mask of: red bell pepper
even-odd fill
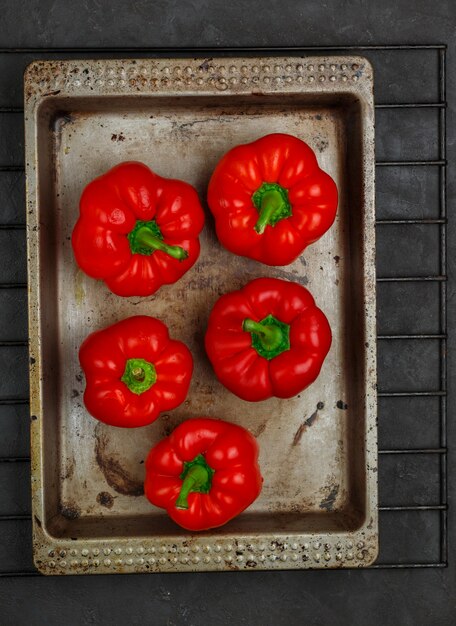
[[[80,202],[80,216],[73,230],[72,243],[76,261],[83,271],[93,278],[104,280],[111,291],[120,296],[145,296],[153,294],[161,285],[176,282],[196,262],[200,249],[198,237],[204,223],[204,215],[195,188],[182,181],[163,178],[152,172],[145,164],[125,161],[94,180],[84,189]]]
[[[332,178],[320,169],[314,152],[307,144],[295,137],[285,134],[270,134],[251,143],[234,147],[219,161],[211,178],[208,190],[208,204],[215,218],[217,235],[222,245],[233,253],[251,258],[269,265],[287,265],[296,259],[308,245],[320,238],[331,226],[335,218],[338,199],[337,188]]]
[[[160,441],[149,453],[146,463],[145,496],[156,506],[166,509],[170,517],[181,526],[193,532],[221,526],[239,514],[259,496],[263,481],[258,464],[258,445],[254,437],[242,427],[220,420],[205,418],[193,418],[185,421],[174,430],[170,436]]]
[[[296,283],[273,278],[258,278],[250,282],[240,290],[223,295],[216,303],[210,315],[205,340],[206,351],[219,381],[237,396],[247,401],[260,401],[271,397],[290,398],[309,386],[317,378],[331,344],[331,329],[323,312],[317,307],[311,294],[307,289]]]
[[[86,387],[84,395],[84,403],[89,413],[98,420],[110,425],[122,427],[137,427],[150,424],[158,417],[160,412],[173,409],[180,405],[186,398],[193,370],[193,360],[189,350],[181,341],[170,340],[167,327],[160,320],[147,316],[132,316],[88,336],[80,347],[79,359],[86,378]]]

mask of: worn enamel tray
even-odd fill
[[[378,545],[376,419],[376,363],[374,233],[374,121],[372,67],[361,57],[170,59],[34,62],[25,73],[25,98],[29,272],[33,525],[34,564],[45,574],[354,567],[367,566],[376,558]],[[272,268],[232,255],[219,246],[208,211],[199,262],[177,284],[164,287],[153,297],[121,299],[77,269],[69,242],[82,189],[90,180],[122,160],[141,160],[163,176],[181,178],[195,185],[203,200],[211,172],[221,155],[233,146],[272,132],[287,132],[307,141],[316,152],[321,166],[336,180],[341,195],[335,225],[291,266]],[[221,293],[240,287],[254,277],[272,275],[306,284],[329,319],[333,332],[333,345],[316,383],[294,399],[248,404],[229,393],[215,380],[202,346],[209,310]],[[214,416],[245,425],[259,439],[264,486],[261,497],[243,514],[219,530],[192,535],[172,523],[163,511],[152,507],[143,495],[144,460],[150,447],[184,419],[200,415]],[[195,370],[187,402],[145,429],[125,430],[101,425],[86,413],[82,400],[84,382],[76,353],[87,333],[133,314],[153,314],[168,323],[172,336],[186,342],[195,357]]]

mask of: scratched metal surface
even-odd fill
[[[248,509],[251,513],[317,512],[347,508],[349,501],[347,438],[347,424],[355,418],[349,410],[338,409],[337,403],[347,404],[347,374],[344,378],[343,332],[345,279],[349,265],[341,226],[346,220],[346,207],[342,202],[336,224],[326,236],[290,267],[273,269],[232,255],[219,245],[209,213],[201,239],[202,249],[197,265],[178,282],[147,298],[119,298],[78,270],[68,239],[77,217],[80,192],[90,180],[121,161],[142,160],[160,175],[189,181],[204,199],[208,179],[220,157],[234,144],[248,142],[271,131],[294,132],[318,151],[320,164],[342,188],[344,175],[340,157],[346,151],[339,113],[318,108],[311,110],[278,106],[204,107],[200,105],[173,107],[171,103],[137,109],[125,108],[114,114],[106,109],[88,116],[76,111],[59,129],[55,158],[59,175],[55,191],[61,216],[57,237],[59,301],[58,310],[62,388],[70,392],[63,394],[56,413],[62,416],[60,448],[61,486],[61,507],[80,511],[80,516],[158,515],[171,532],[163,511],[155,508],[141,495],[144,472],[143,463],[149,449],[181,421],[195,415],[217,416],[246,426],[258,437],[265,484],[260,498]],[[259,404],[249,404],[235,397],[216,381],[204,351],[203,339],[209,313],[219,295],[239,288],[257,276],[272,276],[300,282],[308,287],[329,318],[334,335],[332,349],[317,383],[291,401],[272,400]],[[155,315],[169,326],[171,336],[186,342],[195,358],[195,368],[187,402],[149,427],[127,431],[103,426],[89,417],[81,401],[84,387],[76,351],[87,334],[133,314]],[[318,414],[312,432],[302,424],[311,417],[320,401],[324,406]],[[113,500],[111,508],[99,504],[98,494],[107,491]],[[108,461],[116,457],[128,479]]]
[[[375,400],[375,297],[373,177],[373,120],[371,67],[362,57],[305,58],[226,59],[223,65],[213,61],[187,61],[184,68],[179,60],[36,63],[29,68],[25,78],[30,300],[32,451],[32,480],[35,562],[40,571],[51,574],[218,569],[365,567],[375,559],[377,551]],[[143,160],[162,176],[182,178],[194,185],[203,199],[209,177],[220,157],[233,145],[251,141],[273,130],[295,134],[316,150],[321,167],[334,178],[341,194],[337,219],[330,231],[287,268],[271,268],[232,255],[219,246],[210,216],[201,238],[202,248],[199,262],[183,279],[148,298],[119,298],[85,275],[75,265],[70,242],[82,189],[93,178],[123,160]],[[262,403],[248,403],[233,396],[217,382],[202,347],[208,313],[220,294],[239,288],[256,276],[272,276],[294,280],[308,287],[329,319],[333,333],[333,345],[316,383],[290,401],[271,399]],[[148,450],[182,420],[199,415],[217,416],[246,426],[259,438],[264,487],[261,495],[245,514],[218,531],[192,536],[174,525],[163,510],[152,507],[143,495],[144,463]],[[99,424],[86,413],[82,400],[84,385],[76,352],[88,333],[133,314],[153,314],[167,323],[172,336],[186,342],[194,355],[195,371],[186,403],[145,429],[123,430]],[[326,85],[314,79],[315,67],[329,76]],[[188,543],[206,554],[188,559]],[[117,558],[99,559],[99,549],[116,552]],[[125,550],[140,551],[140,558],[124,557]],[[261,96],[251,87],[261,80]]]

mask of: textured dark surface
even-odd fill
[[[455,446],[453,357],[454,351],[454,226],[451,212],[454,196],[455,119],[454,110],[456,56],[455,41],[456,7],[452,1],[411,0],[300,2],[259,1],[226,3],[218,0],[157,2],[140,0],[127,4],[118,0],[76,3],[36,0],[27,2],[1,2],[0,47],[82,47],[281,46],[448,43],[448,131],[449,283],[448,287],[449,351],[449,564],[448,568],[262,573],[190,574],[136,576],[0,578],[1,623],[9,625],[160,624],[227,624],[404,625],[453,624],[456,611],[455,525],[452,507],[455,491],[452,473]],[[365,52],[375,65],[377,102],[438,102],[438,54],[434,51],[389,51]],[[437,167],[378,167],[377,171],[377,215],[378,219],[437,218],[439,213],[439,176]],[[438,510],[388,512],[380,513],[380,563],[435,563],[440,561],[441,518]],[[379,466],[380,506],[436,505],[441,502],[440,454],[381,455]],[[379,283],[378,316],[380,334],[441,333],[438,283]],[[437,448],[441,445],[439,398],[379,398],[379,445],[381,449]],[[437,109],[377,110],[377,159],[382,160],[418,160],[439,158]],[[380,276],[439,274],[438,225],[378,226],[378,272]],[[439,339],[380,341],[379,346],[379,389],[385,391],[439,388]],[[0,572],[32,571],[30,523],[28,519],[0,520]],[[28,516],[30,512],[28,463],[0,463],[0,515]],[[0,398],[27,399],[27,350],[23,345],[0,345]],[[28,457],[27,405],[0,405],[0,457]],[[65,57],[64,53],[32,53],[0,54],[0,107],[22,107],[22,68],[33,58]],[[26,340],[26,291],[17,287],[0,290],[0,342]],[[23,229],[0,230],[0,283],[25,282],[25,237]],[[22,172],[0,172],[0,223],[19,224],[24,222],[23,192],[24,178]],[[22,114],[1,112],[0,117],[0,166],[19,166],[23,163]],[[70,57],[94,56],[94,52],[80,52]]]

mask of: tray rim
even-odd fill
[[[30,380],[32,515],[34,564],[44,574],[125,573],[183,571],[266,570],[356,567],[366,567],[376,559],[378,551],[376,381],[376,325],[374,153],[373,69],[368,60],[357,55],[313,56],[286,56],[170,58],[34,61],[26,68],[24,77],[27,229]],[[88,538],[74,540],[52,537],[44,527],[42,416],[44,412],[41,384],[40,283],[32,278],[39,275],[38,171],[37,118],[42,103],[53,98],[144,96],[209,96],[305,93],[352,94],[360,101],[363,112],[363,203],[366,208],[363,233],[364,283],[364,319],[369,350],[365,350],[365,372],[366,519],[357,531],[289,534],[281,532],[268,536],[243,535],[230,537],[193,535],[167,538],[154,537]]]

